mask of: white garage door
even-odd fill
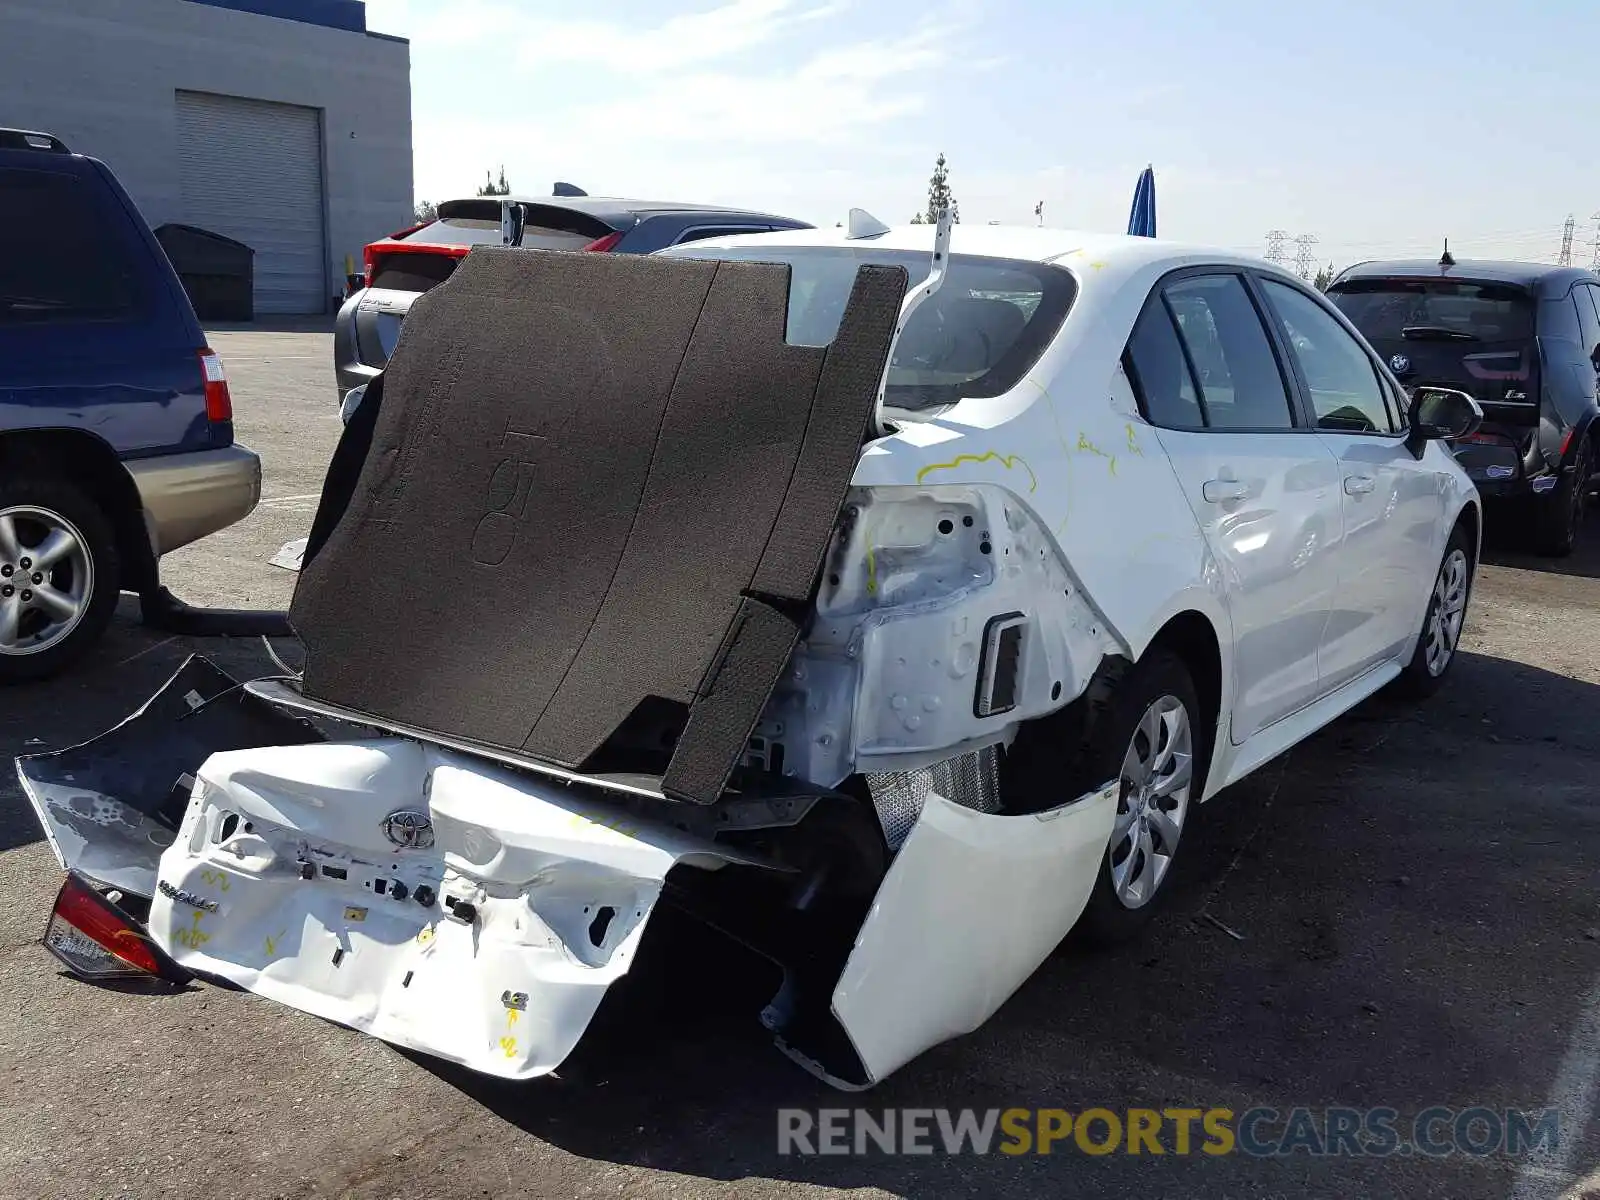
[[[179,90],[177,94],[178,137],[184,222],[243,242],[254,250],[254,307],[258,313],[299,314],[325,312],[330,296],[326,280],[320,113],[318,109]]]

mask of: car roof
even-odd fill
[[[498,204],[502,199],[534,208],[565,210],[582,214],[615,227],[625,227],[644,217],[671,214],[706,214],[799,224],[796,219],[758,211],[688,202],[650,200],[597,196],[537,196],[510,195],[464,197],[440,203],[439,208],[470,203]]]
[[[1149,266],[1175,268],[1199,264],[1232,265],[1290,278],[1289,274],[1262,260],[1218,248],[1144,237],[1015,225],[956,225],[952,232],[950,253],[1084,267],[1122,276]],[[813,228],[702,239],[674,249],[687,253],[710,248],[771,247],[775,248],[839,247],[932,253],[936,228],[933,224],[906,224],[873,237],[850,239],[844,227]]]
[[[1561,265],[1503,260],[1458,259],[1451,265],[1442,265],[1438,259],[1411,259],[1363,262],[1346,268],[1338,274],[1330,286],[1361,279],[1452,279],[1526,287],[1540,295],[1564,295],[1574,281],[1600,283],[1600,277],[1585,269]]]

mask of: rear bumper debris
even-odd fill
[[[908,825],[891,852],[868,794],[729,794],[714,807],[673,803],[640,781],[544,775],[401,735],[337,740],[195,657],[124,724],[81,747],[17,760],[18,775],[62,865],[100,887],[150,899],[148,938],[179,967],[488,1075],[520,1080],[554,1071],[578,1044],[609,988],[633,966],[657,905],[667,902],[754,949],[782,969],[785,983],[761,1017],[787,1055],[837,1087],[868,1088],[926,1048],[981,1025],[1043,960],[1082,911],[1104,855],[1117,794],[1109,785],[1043,813],[994,812],[993,786],[963,786],[991,769],[983,754],[964,754],[934,770],[873,780],[880,799],[894,789]]]

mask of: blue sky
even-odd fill
[[[1386,254],[1434,254],[1446,233],[1456,254],[1553,259],[1568,212],[1578,217],[1575,259],[1593,258],[1600,196],[1600,90],[1595,84],[1600,8],[1584,0],[1544,0],[1536,7],[1472,0],[1341,0],[1337,3],[1272,4],[1250,0],[1124,0],[1083,5],[1032,0],[589,0],[368,0],[369,27],[412,37],[416,187],[420,199],[466,194],[502,161],[516,190],[540,195],[558,178],[603,193],[748,205],[830,224],[854,204],[900,222],[922,206],[934,155],[945,152],[963,221],[1031,222],[1036,201],[1053,227],[1122,229],[1137,171],[1155,163],[1161,235],[1262,253],[1268,229],[1317,235],[1319,257],[1340,264]]]

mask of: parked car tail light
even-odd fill
[[[230,392],[223,363],[218,355],[208,348],[198,353],[204,376],[205,405],[208,421],[215,423],[230,422],[233,418]]]
[[[471,245],[449,245],[399,242],[384,239],[367,245],[363,253],[366,285],[370,286],[384,258],[393,255],[433,255],[456,259],[465,258],[471,249]]]
[[[82,978],[98,980],[140,978],[178,983],[186,976],[153,944],[145,931],[115,904],[77,874],[70,874],[58,894],[43,940],[45,946],[71,973]]]
[[[584,252],[611,252],[622,239],[624,235],[624,231],[616,231],[601,237],[580,248]]]

